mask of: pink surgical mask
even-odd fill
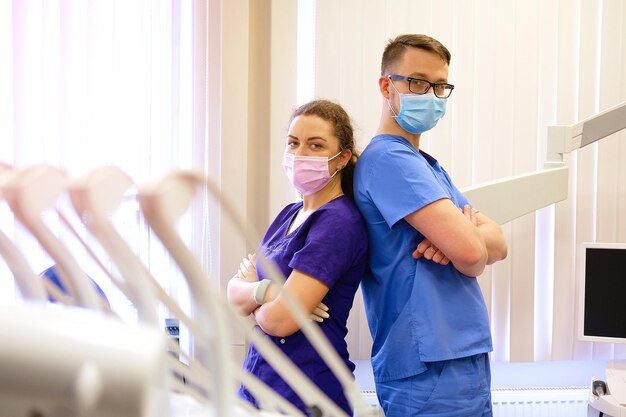
[[[312,194],[320,190],[329,183],[339,170],[338,170],[330,176],[328,162],[341,154],[341,152],[330,158],[326,157],[308,156],[297,156],[289,152],[285,152],[282,165],[287,176],[296,190],[303,196]]]

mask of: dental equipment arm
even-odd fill
[[[552,126],[548,127],[548,161],[562,162],[563,154],[588,145],[613,134],[626,128],[626,102],[622,102],[595,115],[585,119],[571,126]]]
[[[233,362],[225,318],[215,302],[215,289],[210,288],[211,282],[205,275],[194,255],[186,247],[175,227],[175,222],[186,210],[190,200],[195,194],[195,184],[172,181],[167,177],[163,181],[140,188],[138,196],[141,210],[145,219],[169,252],[187,279],[191,293],[196,323],[201,327],[196,348],[196,357],[209,371],[214,380],[214,402],[217,415],[226,417],[233,416],[235,387],[234,380]]]
[[[158,327],[158,317],[156,307],[154,285],[150,285],[140,262],[124,240],[117,232],[111,223],[109,218],[114,209],[118,207],[121,202],[125,192],[132,184],[132,179],[119,169],[112,167],[104,167],[91,172],[70,185],[69,190],[71,201],[77,213],[93,236],[97,239],[110,256],[120,271],[125,280],[128,296],[137,309],[140,320]]]
[[[183,312],[180,307],[163,289],[117,231],[110,220],[112,213],[120,204],[126,191],[133,183],[132,179],[119,168],[111,166],[96,169],[70,184],[69,190],[71,201],[77,213],[90,232],[102,245],[118,268],[124,279],[123,286],[117,280],[113,281],[126,295],[132,301],[138,312],[139,320],[160,329],[156,307],[156,296],[177,317],[184,323],[192,334],[199,334],[199,326]],[[172,340],[167,338],[167,348],[177,354],[177,358],[168,354],[167,360],[172,372],[183,376],[188,383],[184,384],[176,377],[170,381],[176,388],[201,402],[206,402],[206,394],[209,388],[208,372],[199,362],[190,357]],[[179,361],[179,355],[186,359],[188,366]]]
[[[567,198],[568,168],[563,166],[501,179],[465,188],[461,190],[471,204],[497,223],[501,225],[546,206]]]
[[[554,126],[548,127],[548,143],[546,169],[530,173],[510,177],[461,189],[463,193],[473,205],[499,224],[503,224],[551,204],[564,200],[568,197],[568,170],[563,161],[563,154],[588,145],[626,128],[626,101],[616,105],[582,121],[570,126]]]
[[[329,367],[342,386],[345,394],[353,409],[354,417],[376,416],[376,412],[365,400],[361,394],[361,391],[356,380],[347,368],[318,326],[311,321],[309,314],[302,309],[295,298],[287,291],[283,291],[283,296],[291,313],[299,325],[301,330]],[[233,204],[221,192],[215,183],[205,178],[204,182],[210,193],[216,198],[220,199],[221,206],[231,218],[241,234],[246,237],[247,242],[252,246],[256,245],[261,239],[257,232],[250,233],[245,229],[243,220],[238,216]],[[283,288],[285,277],[275,264],[267,259],[263,253],[257,253],[257,257],[273,282]]]
[[[23,297],[29,300],[44,303],[47,299],[47,294],[41,279],[37,274],[32,271],[28,262],[22,253],[8,237],[4,232],[0,231],[0,254],[4,259],[14,276],[17,285]],[[0,199],[2,199],[2,187],[12,174],[13,170],[4,164],[0,164]]]
[[[300,306],[291,294],[284,292],[283,296],[291,312],[305,335],[327,364],[342,385],[345,394],[354,410],[354,416],[369,416],[376,413],[362,396],[358,384],[319,328],[309,320],[309,316]],[[241,234],[246,237],[247,242],[252,246],[256,245],[260,240],[257,232],[250,233],[245,228],[245,223],[238,215],[231,201],[226,198],[214,182],[198,174],[189,172],[181,175],[188,176],[195,176],[197,181],[206,187],[209,193],[219,200],[222,208],[231,218]],[[273,281],[282,287],[286,279],[273,262],[266,259],[262,253],[257,253],[258,258]],[[229,309],[239,318],[241,317],[228,305]],[[263,352],[265,358],[270,360]]]
[[[199,337],[199,326],[183,313],[175,302],[165,292],[117,231],[110,220],[113,212],[120,204],[126,191],[133,185],[132,179],[118,167],[110,166],[96,169],[70,184],[69,191],[72,204],[92,235],[97,238],[115,263],[124,278],[127,289],[125,293],[137,308],[140,319],[147,324],[160,328],[156,311],[156,293],[159,293],[161,300],[169,310],[179,317],[183,323],[187,324],[192,334]],[[189,365],[185,366],[175,356],[167,355],[167,361],[172,372],[183,376],[185,383],[179,383],[179,379],[171,380],[176,389],[194,398],[202,403],[206,403],[209,389],[209,374],[205,367],[196,360],[190,357],[171,340],[167,338],[167,348],[184,357]],[[240,379],[253,386],[252,392],[259,392],[271,405],[271,409],[287,410],[291,415],[300,416],[299,411],[284,399],[274,393],[260,381],[240,371],[239,375]]]
[[[328,415],[346,417],[345,413],[316,386],[274,345],[267,340],[264,334],[254,329],[250,322],[251,318],[244,318],[237,314],[224,297],[220,295],[219,290],[203,270],[196,258],[183,243],[175,228],[175,221],[186,209],[198,188],[209,183],[200,173],[185,171],[178,171],[171,173],[159,182],[140,189],[139,194],[140,205],[145,218],[181,268],[194,294],[194,307],[200,315],[199,320],[204,320],[208,323],[222,321],[225,312],[239,323],[250,339],[267,360],[303,400],[306,404],[313,405],[327,411]],[[230,349],[224,346],[223,353],[215,351],[215,359],[230,367]],[[223,344],[227,340],[225,328],[217,328],[218,334],[207,334],[207,337],[217,337]],[[219,191],[211,184],[209,189],[220,201],[224,209],[225,202]],[[232,370],[223,367],[222,372],[232,375]],[[211,312],[215,317],[210,317]],[[226,210],[232,215],[232,211]],[[225,384],[228,388],[231,384]]]
[[[43,211],[52,207],[61,193],[65,190],[68,181],[64,173],[58,169],[50,166],[41,164],[30,167],[23,170],[17,170],[2,187],[4,196],[15,216],[31,233],[54,260],[57,264],[59,275],[65,287],[81,306],[99,310],[105,309],[104,302],[100,297],[85,273],[81,270],[75,259],[68,250],[47,227],[40,216]]]

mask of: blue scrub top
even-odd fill
[[[425,370],[424,362],[448,360],[491,351],[492,345],[487,310],[477,279],[463,275],[452,264],[440,265],[423,258],[414,260],[411,253],[425,237],[405,221],[404,217],[435,201],[445,198],[450,199],[460,210],[468,201],[453,184],[448,175],[435,159],[424,152],[417,150],[401,136],[380,135],[373,138],[360,157],[356,167],[354,187],[356,203],[366,221],[370,243],[369,264],[362,285],[369,327],[373,337],[372,362],[375,380],[382,382],[413,376]]]
[[[358,287],[363,277],[367,262],[367,234],[364,222],[354,203],[348,197],[342,196],[329,202],[312,213],[300,226],[288,234],[288,229],[298,211],[302,208],[302,202],[292,204],[283,209],[268,229],[259,248],[269,260],[273,261],[287,278],[294,269],[313,276],[330,288],[322,302],[328,306],[330,317],[318,325],[350,371],[354,371],[355,365],[350,361],[346,341],[348,316]],[[352,415],[351,407],[338,380],[302,332],[298,331],[287,337],[267,336],[280,349],[324,392],[348,414]],[[307,407],[294,391],[278,374],[251,343],[244,364],[244,370],[255,375],[308,415]],[[238,393],[241,397],[254,404],[259,404],[245,387],[241,386]],[[269,278],[258,260],[256,266],[259,279]]]
[[[40,273],[41,276],[46,278],[61,290],[64,294],[68,294],[67,290],[59,278],[58,273],[56,269],[56,264],[51,266]],[[101,288],[92,278],[88,277],[94,287],[103,300],[108,304],[109,302],[105,294]],[[55,302],[55,300],[49,295],[48,301]]]

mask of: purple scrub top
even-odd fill
[[[318,325],[351,372],[356,366],[350,361],[345,339],[347,332],[347,320],[357,290],[366,268],[368,242],[366,228],[361,216],[352,200],[344,196],[340,196],[316,210],[296,229],[288,234],[288,228],[297,213],[302,207],[302,202],[291,204],[284,208],[270,226],[259,247],[266,257],[274,262],[287,278],[294,269],[317,278],[330,288],[322,302],[329,307],[330,317]],[[352,410],[337,379],[300,330],[289,337],[267,337],[286,354],[317,386],[351,416]],[[251,343],[244,364],[244,370],[255,375],[308,415],[307,407],[288,384],[278,375]],[[239,390],[239,396],[258,406],[252,394],[243,386]],[[268,278],[257,260],[257,273],[260,279]]]

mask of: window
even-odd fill
[[[158,178],[173,169],[187,169],[198,163],[197,148],[205,144],[204,130],[196,133],[193,126],[204,125],[205,110],[197,108],[198,95],[206,92],[193,86],[199,70],[204,75],[206,63],[195,56],[205,57],[205,51],[196,51],[203,43],[194,42],[194,19],[206,20],[206,16],[193,16],[207,7],[197,7],[197,2],[156,0],[73,1],[34,1],[0,2],[0,105],[0,160],[19,169],[41,163],[49,164],[64,170],[72,180],[100,166],[117,165],[139,185]],[[189,305],[186,287],[174,278],[181,274],[141,218],[132,189],[113,219],[127,241],[169,293],[176,297],[185,310]],[[129,301],[118,291],[63,224],[53,210],[45,215],[44,221],[68,247],[84,269],[104,290],[118,313],[131,317],[134,313]],[[38,244],[15,220],[5,203],[0,208],[0,229],[27,257],[34,272],[38,273],[54,263]],[[1,279],[0,284],[0,301],[10,301],[18,295],[12,279]],[[187,240],[191,235],[191,221],[189,213],[180,222],[181,235]],[[98,242],[89,238],[77,218],[73,220],[80,234],[95,248]],[[65,214],[74,212],[66,198],[60,198],[58,208]],[[98,254],[104,265],[116,271],[101,249]],[[0,272],[5,277],[12,277],[10,270],[2,262]],[[205,228],[206,213],[199,213],[200,222]],[[185,336],[181,331],[181,345]]]

